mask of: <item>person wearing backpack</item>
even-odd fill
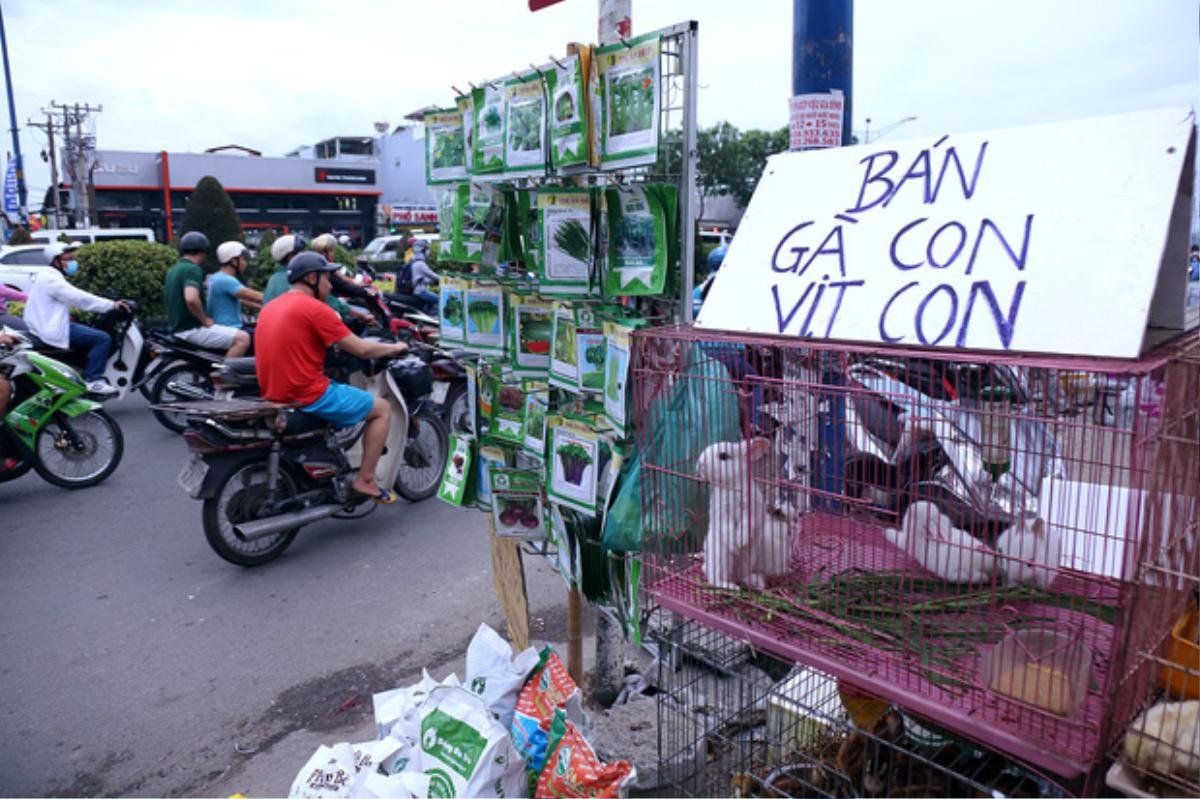
[[[423,306],[421,310],[428,314],[435,314],[438,307],[438,294],[430,289],[437,286],[440,277],[429,266],[426,260],[429,249],[429,242],[417,238],[412,245],[412,259],[402,267],[397,276],[396,289],[398,293],[411,295],[421,302]]]

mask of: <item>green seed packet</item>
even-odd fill
[[[484,286],[477,284],[469,284],[464,293],[464,301],[466,312],[464,344],[467,349],[487,355],[503,355],[505,350],[503,302],[504,292],[500,286]]]
[[[423,117],[426,133],[426,182],[431,185],[464,180],[467,176],[465,157],[465,142],[462,125],[462,116],[457,109],[439,109],[426,112]]]
[[[546,538],[546,525],[544,508],[542,500],[542,478],[539,472],[505,468],[492,468],[489,473],[496,536],[529,540],[540,540]]]
[[[589,281],[595,253],[592,225],[593,198],[589,189],[558,189],[538,191],[536,197],[539,222],[539,292],[545,294],[572,295],[582,296],[589,294]]]
[[[584,92],[585,80],[581,56],[577,54],[556,61],[546,76],[551,100],[550,113],[550,145],[552,166],[556,169],[586,165],[588,157],[589,106]]]
[[[512,335],[510,345],[514,370],[520,376],[544,379],[548,376],[550,364],[550,354],[553,338],[553,322],[554,306],[550,302],[514,294],[509,294],[509,303],[512,310]]]
[[[541,72],[530,71],[519,75],[505,83],[506,111],[507,117],[504,156],[505,160],[504,167],[505,174],[511,176],[545,174],[547,156],[546,143],[546,87]]]
[[[602,168],[611,169],[654,163],[658,154],[661,96],[661,78],[659,66],[660,36],[655,32],[626,42],[596,47],[595,55],[598,71],[598,88],[601,114],[600,137],[600,160]]]
[[[442,279],[439,286],[440,332],[439,341],[443,344],[461,344],[465,342],[466,312],[465,301],[466,282],[447,277]]]
[[[614,187],[607,189],[607,206],[609,213],[609,246],[604,286],[608,296],[657,295],[663,292],[670,259],[669,238],[673,232],[668,204],[674,205],[675,188],[656,183],[642,186]]]
[[[499,387],[489,430],[489,437],[520,446],[524,446],[525,434],[525,393],[518,385],[504,384]]]
[[[473,472],[474,448],[475,440],[473,436],[458,431],[450,434],[449,447],[449,455],[437,497],[448,504],[459,506],[471,504],[474,499],[471,495],[471,476]]]
[[[604,328],[607,350],[604,389],[604,417],[620,437],[624,437],[628,432],[627,421],[628,405],[627,396],[632,328],[606,321]]]
[[[490,472],[492,468],[504,468],[509,466],[509,459],[507,450],[499,444],[481,444],[478,448],[477,467],[475,471],[476,483],[478,490],[476,500],[477,506],[485,510],[492,510],[492,497],[490,487]]]
[[[596,511],[599,442],[597,434],[584,425],[558,417],[548,419],[548,432],[549,442],[547,451],[549,482],[547,494],[551,500],[593,516]]]
[[[505,94],[503,86],[494,86],[489,84],[473,90],[472,97],[474,112],[474,126],[472,174],[485,174],[501,172],[504,168],[505,126]]]
[[[523,449],[526,453],[536,456],[539,460],[544,458],[546,443],[546,430],[548,403],[548,392],[542,391],[528,391],[525,396],[524,424],[523,433]]]

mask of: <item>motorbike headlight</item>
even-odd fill
[[[52,371],[63,379],[78,387],[86,389],[86,384],[79,373],[67,365],[47,359],[40,363],[41,368],[46,371]]]

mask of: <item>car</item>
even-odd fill
[[[405,247],[411,237],[405,234],[380,236],[372,239],[356,258],[357,263],[372,264],[387,261],[398,261],[403,260]]]
[[[16,245],[0,247],[0,282],[19,291],[28,292],[39,273],[47,268],[44,257],[44,245],[37,244],[33,245]]]

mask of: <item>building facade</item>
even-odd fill
[[[182,153],[99,150],[93,174],[94,193],[94,224],[101,227],[149,227],[162,242],[177,236],[189,196],[200,179],[208,175],[216,178],[230,195],[251,244],[265,230],[311,236],[327,232],[347,235],[359,246],[376,235],[379,220],[380,162],[374,155],[339,156],[335,158],[269,157],[222,152]]]

